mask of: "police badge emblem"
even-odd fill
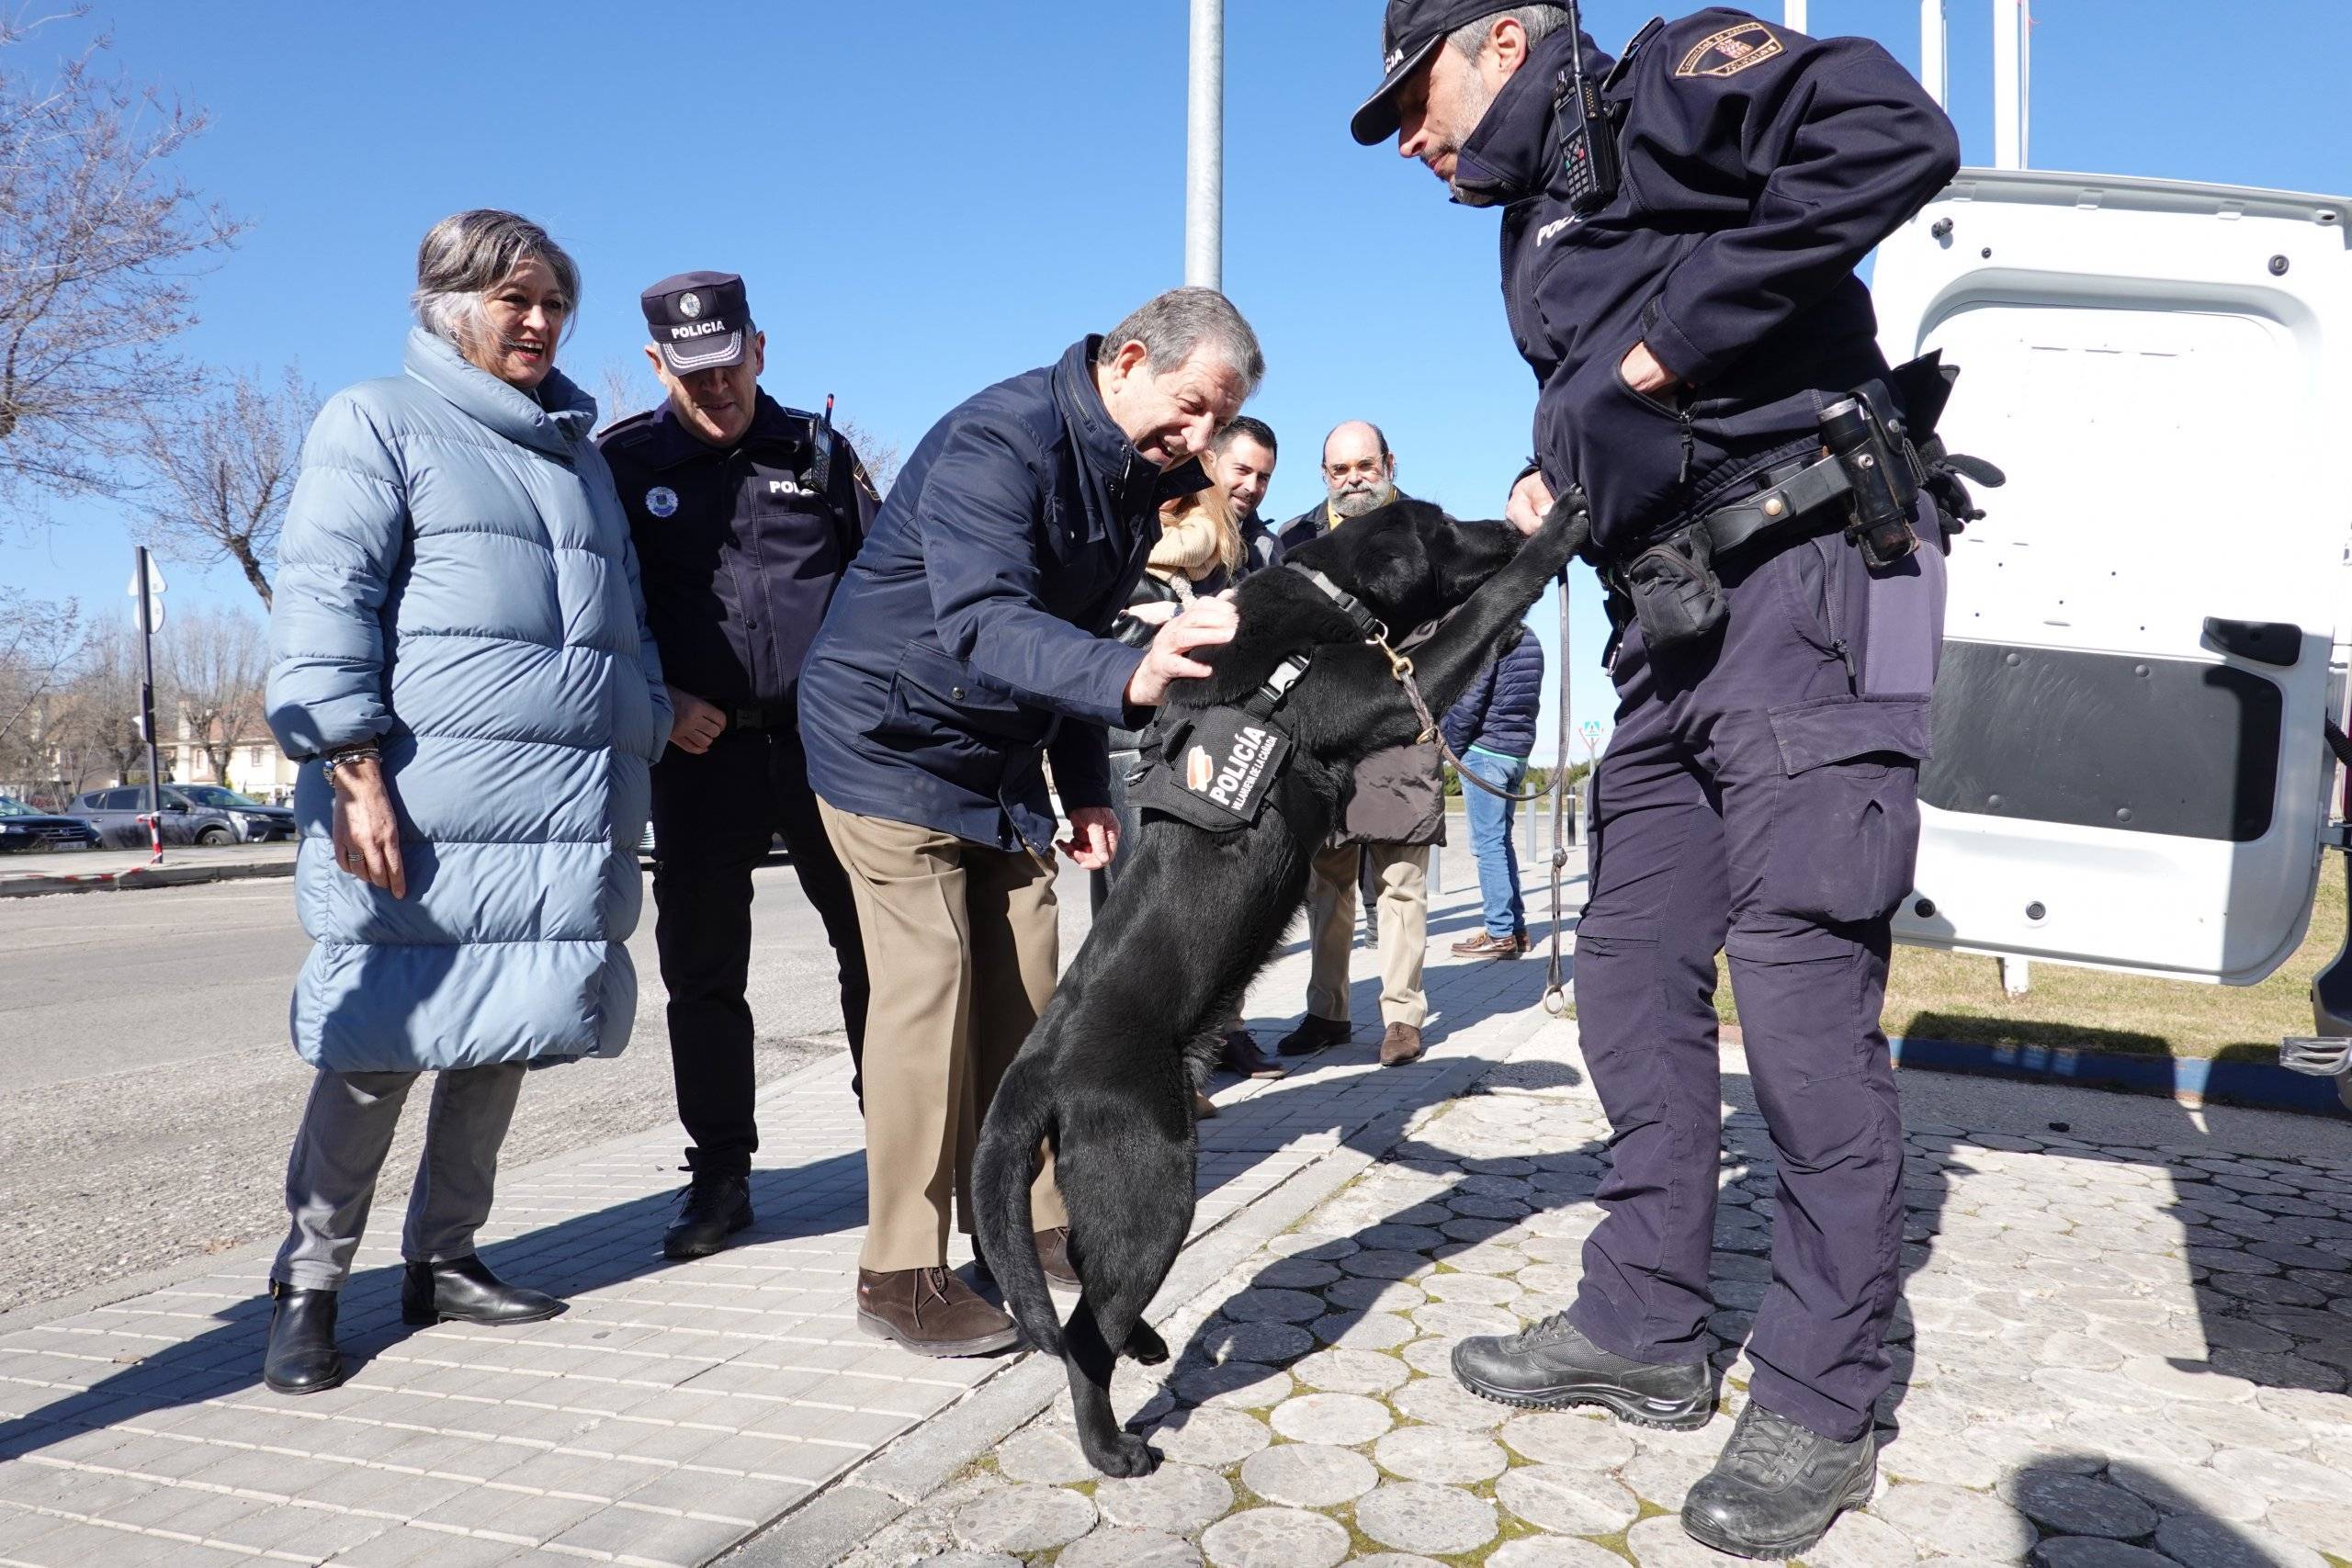
[[[665,486],[657,486],[648,491],[644,498],[647,510],[656,518],[668,518],[675,513],[679,506],[679,497],[673,490]]]
[[[699,316],[701,310],[701,301],[695,293],[689,291],[679,296],[675,304],[679,313],[691,320]]]
[[[1783,53],[1783,43],[1763,24],[1751,21],[1727,28],[1701,40],[1683,58],[1673,73],[1678,77],[1729,77]]]

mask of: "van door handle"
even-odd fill
[[[2301,626],[2291,623],[2256,622],[2208,617],[2203,620],[2203,642],[2231,656],[2274,667],[2290,668],[2300,662],[2302,637]]]

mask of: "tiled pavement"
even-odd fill
[[[1071,1443],[1066,1398],[852,1555],[846,1568],[888,1568],[935,1553],[936,1568],[1005,1568],[1055,1555],[1056,1568],[1433,1568],[1433,1560],[1514,1568],[1681,1568],[1735,1562],[1690,1542],[1673,1515],[1727,1434],[1749,1373],[1739,1346],[1766,1287],[1776,1178],[1738,1052],[1726,1057],[1727,1135],[1714,1273],[1724,1416],[1694,1434],[1653,1433],[1588,1414],[1525,1414],[1466,1395],[1446,1373],[1447,1348],[1463,1334],[1507,1332],[1565,1305],[1577,1280],[1608,1131],[1565,1025],[1537,1029],[1474,1091],[1423,1120],[1384,1159],[1244,1260],[1173,1322],[1186,1347],[1167,1369],[1122,1368],[1117,1403],[1165,1457],[1148,1479],[1095,1478]],[[2352,1153],[2340,1126],[2278,1117],[2204,1116],[2070,1090],[2027,1099],[1976,1084],[1908,1075],[1906,1299],[1895,1331],[1896,1385],[1883,1404],[1879,1495],[1803,1560],[1812,1567],[2329,1568],[2352,1555]],[[2002,1129],[1936,1120],[1970,1104]]]
[[[721,1257],[677,1266],[661,1259],[658,1244],[677,1180],[672,1130],[505,1175],[482,1252],[503,1274],[567,1296],[570,1313],[525,1330],[405,1329],[397,1317],[397,1214],[378,1214],[343,1305],[342,1343],[366,1362],[341,1390],[288,1401],[258,1387],[266,1258],[250,1253],[99,1309],[0,1335],[0,1563],[54,1568],[331,1562],[354,1568],[599,1561],[681,1565],[704,1563],[1014,1364],[1007,1359],[933,1362],[859,1334],[849,1299],[865,1206],[858,1119],[839,1059],[789,1079],[763,1100],[754,1230]],[[1449,965],[1442,949],[1475,920],[1475,898],[1458,890],[1432,911],[1430,987],[1442,1038],[1421,1065],[1382,1073],[1369,1064],[1376,1023],[1279,1083],[1226,1086],[1223,1116],[1203,1125],[1199,1231],[1207,1232],[1329,1156],[1373,1119],[1449,1096],[1484,1066],[1486,1043],[1531,1029],[1542,965]],[[1304,988],[1304,955],[1294,953],[1272,967],[1257,990],[1267,1039]],[[1376,1020],[1376,982],[1356,986],[1358,1020]]]
[[[1367,1066],[1372,1031],[1279,1084],[1228,1087],[1204,1134],[1202,1231],[1154,1315],[1180,1355],[1163,1373],[1125,1369],[1117,1393],[1167,1460],[1148,1481],[1093,1479],[1070,1446],[1057,1370],[1035,1361],[923,1362],[857,1336],[847,1305],[862,1202],[854,1115],[834,1063],[787,1082],[764,1109],[759,1225],[746,1247],[690,1266],[658,1259],[673,1143],[658,1134],[512,1175],[502,1192],[492,1261],[574,1300],[567,1317],[523,1331],[401,1330],[392,1294],[390,1215],[351,1294],[348,1339],[372,1358],[345,1390],[293,1403],[257,1390],[256,1258],[0,1342],[0,1565],[579,1562],[801,1564],[1191,1568],[1677,1568],[1725,1561],[1688,1542],[1670,1515],[1729,1428],[1654,1434],[1577,1414],[1525,1416],[1460,1394],[1444,1374],[1444,1348],[1459,1334],[1506,1330],[1566,1302],[1591,1225],[1605,1128],[1567,1027],[1536,1008],[1542,964],[1453,965],[1442,955],[1473,912],[1457,892],[1431,922],[1439,1044],[1425,1064],[1385,1074]],[[2352,1568],[2352,1125],[1906,1074],[1909,1241],[1879,1496],[1805,1559],[1809,1568]],[[1736,1050],[1725,1053],[1726,1142],[1714,1284],[1726,1414],[1745,1398],[1739,1342],[1764,1290],[1774,1197],[1770,1156]],[[1295,954],[1261,984],[1261,1012],[1298,995]]]

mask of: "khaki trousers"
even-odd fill
[[[1312,862],[1307,907],[1313,960],[1306,1010],[1313,1016],[1338,1021],[1348,1021],[1350,954],[1352,948],[1360,863],[1367,856],[1379,888],[1378,940],[1383,982],[1381,1003],[1383,1023],[1421,1027],[1429,1010],[1422,982],[1427,928],[1429,846],[1374,844],[1324,847]]]
[[[944,1266],[951,1200],[963,1232],[974,1230],[969,1176],[978,1129],[999,1083],[1053,991],[1058,968],[1058,918],[1052,865],[1025,850],[1003,852],[925,827],[840,811],[820,798],[825,830],[852,881],[871,984],[863,1067],[869,1220],[860,1263],[866,1270],[889,1271]],[[1069,1224],[1048,1156],[1032,1189],[1033,1224],[1038,1231]]]

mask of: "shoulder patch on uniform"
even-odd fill
[[[1749,21],[1726,28],[1702,39],[1684,55],[1673,73],[1678,78],[1706,76],[1724,79],[1785,52],[1781,39],[1762,22]]]

